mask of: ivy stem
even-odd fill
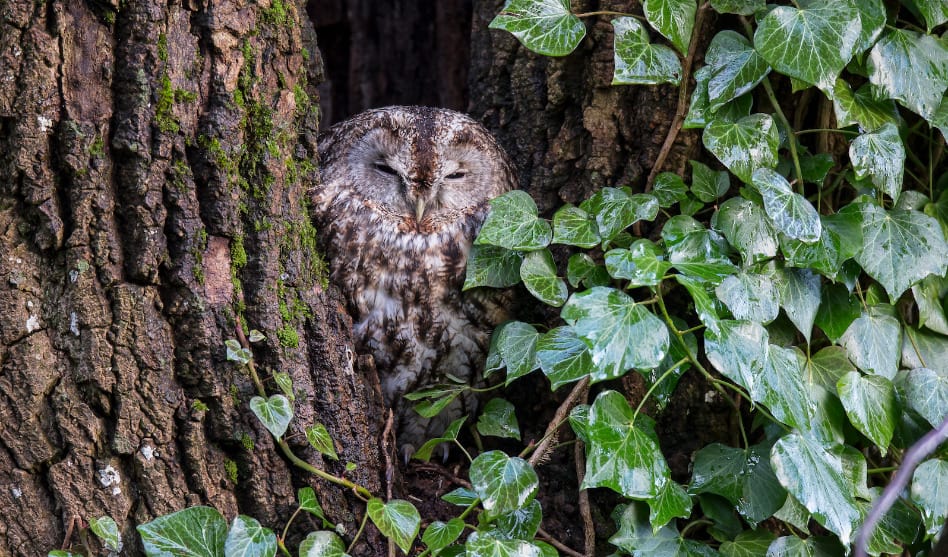
[[[698,519],[687,524],[682,530],[680,534],[680,538],[684,539],[688,531],[697,526],[708,525],[714,524],[714,522],[710,520],[706,519]]]
[[[347,554],[351,554],[354,547],[363,532],[368,520],[368,512],[365,512],[359,527],[349,546],[346,551]]]
[[[634,423],[643,406],[657,387],[671,374],[675,371],[682,365],[689,362],[689,357],[687,356],[676,362],[657,379],[648,390],[642,398],[636,408],[633,415],[632,422]]]
[[[809,129],[796,131],[792,132],[797,136],[814,133],[837,133],[851,135],[856,136],[860,133],[852,130],[842,129],[818,128]]]
[[[303,510],[301,506],[296,509],[296,510],[291,516],[287,522],[282,533],[281,539],[280,537],[281,542],[286,539],[290,526],[299,513]]]
[[[277,541],[279,549],[281,550],[281,553],[287,557],[292,557],[292,555],[286,546],[283,539],[278,539]]]
[[[867,470],[867,474],[883,474],[891,472],[898,470],[898,466],[892,466],[888,467],[872,468]]]
[[[471,456],[468,452],[459,441],[455,438],[453,441],[459,448],[466,457],[467,458],[469,462],[473,462],[473,460]]]

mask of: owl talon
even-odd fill
[[[400,451],[402,454],[403,463],[406,467],[416,451],[414,447],[410,444],[405,444],[400,447]]]
[[[450,453],[450,447],[446,442],[440,446],[440,450],[442,454],[442,464],[446,464],[448,460]]]

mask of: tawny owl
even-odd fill
[[[396,410],[398,446],[405,453],[410,453],[428,438],[440,435],[449,422],[472,408],[473,396],[461,397],[430,421],[416,414],[401,395],[446,380],[447,374],[468,382],[476,381],[484,362],[492,328],[506,317],[505,307],[495,293],[474,290],[462,293],[467,257],[474,238],[487,213],[491,199],[517,186],[513,164],[484,127],[461,113],[439,108],[395,106],[367,111],[332,127],[319,138],[322,183],[313,192],[316,226],[331,266],[331,281],[344,291],[353,319],[357,352],[373,355],[387,404]]]

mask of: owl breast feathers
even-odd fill
[[[445,109],[418,107],[389,107],[365,112],[333,127],[320,137],[321,181],[312,194],[317,229],[331,266],[331,281],[343,290],[349,304],[357,351],[374,356],[386,402],[398,413],[398,445],[408,452],[427,439],[441,434],[448,423],[473,407],[473,396],[458,398],[437,417],[426,421],[401,400],[404,393],[445,381],[448,375],[474,383],[485,359],[491,329],[507,317],[499,294],[476,290],[462,293],[467,254],[494,197],[517,187],[513,164],[484,127],[467,116]]]

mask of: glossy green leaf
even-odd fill
[[[292,406],[287,398],[281,394],[271,395],[268,399],[258,396],[252,397],[249,404],[251,410],[263,424],[271,433],[276,438],[281,438],[286,431],[293,416],[293,411]]]
[[[670,480],[670,472],[659,447],[649,417],[640,415],[633,419],[633,411],[624,397],[615,391],[605,391],[598,396],[590,407],[589,414],[586,472],[582,488],[607,487],[627,497],[642,499],[650,499],[657,496],[666,482]]]
[[[595,221],[587,212],[570,204],[566,204],[556,211],[553,217],[553,234],[552,243],[562,244],[590,248],[596,246],[601,241]]]
[[[462,290],[483,286],[497,288],[505,288],[517,284],[520,280],[519,270],[523,259],[523,253],[492,245],[472,245],[467,260],[465,281]]]
[[[770,345],[767,356],[767,364],[764,370],[764,374],[757,382],[756,387],[751,393],[752,399],[763,403],[769,408],[774,417],[782,422],[796,427],[802,430],[810,427],[817,412],[816,402],[811,398],[810,391],[805,383],[805,356],[796,348],[786,348],[775,345]]]
[[[870,555],[883,554],[898,554],[902,552],[904,546],[911,543],[918,535],[922,519],[920,512],[909,506],[906,499],[899,498],[883,516],[870,536],[868,552]],[[882,487],[876,487],[871,490],[873,497],[872,502],[862,501],[857,501],[863,512],[867,514],[872,505],[876,503],[882,492]]]
[[[542,549],[535,544],[522,540],[515,540],[503,539],[491,532],[474,532],[467,539],[465,545],[466,555],[470,557],[545,557]]]
[[[287,397],[290,402],[295,401],[295,396],[293,389],[292,379],[288,373],[284,372],[275,372],[272,377],[274,381],[280,389],[283,394]]]
[[[948,296],[948,279],[941,277],[930,275],[914,286],[912,288],[919,314],[918,325],[948,336],[948,317],[942,304],[942,300]]]
[[[490,201],[491,208],[476,240],[476,244],[488,244],[513,250],[530,251],[541,249],[547,246],[552,238],[552,231],[549,223],[538,218],[536,205],[530,195],[521,190],[512,190]]]
[[[371,520],[382,534],[392,540],[404,553],[408,554],[419,532],[421,519],[417,509],[408,501],[395,499],[386,503],[378,498],[371,498],[366,505],[366,512]]]
[[[900,385],[907,405],[928,421],[934,427],[938,427],[948,415],[948,371],[923,368],[917,368],[905,373]]]
[[[631,286],[657,286],[671,267],[670,263],[659,257],[649,241],[644,239],[636,241],[629,249],[612,249],[605,253],[605,264],[610,275],[615,278],[628,280]]]
[[[948,21],[948,5],[942,0],[910,0],[904,2],[920,14],[925,21],[927,26],[927,30],[929,33],[936,27]]]
[[[873,132],[861,134],[850,145],[849,154],[857,179],[870,178],[873,183],[896,202],[901,192],[905,160],[906,156],[904,147],[896,126],[887,122],[883,127]]]
[[[224,551],[227,557],[272,557],[276,555],[277,549],[277,541],[275,533],[271,530],[262,526],[256,519],[243,515],[238,515],[233,522],[226,538]]]
[[[896,106],[892,100],[878,99],[873,93],[874,86],[867,83],[854,92],[846,81],[842,79],[837,79],[833,89],[832,96],[837,125],[841,127],[857,125],[866,130],[876,130],[888,123],[897,124],[900,120]]]
[[[677,56],[673,50],[663,45],[651,44],[646,29],[633,17],[620,17],[612,20],[615,36],[613,85],[634,84],[642,84],[646,85],[664,83],[679,84],[681,77],[681,65]]]
[[[785,178],[770,168],[760,168],[754,171],[752,179],[754,185],[760,193],[763,199],[765,211],[772,220],[776,228],[791,238],[807,243],[813,243],[821,239],[822,225],[817,211],[807,199],[791,190],[790,185]]]
[[[715,329],[709,329],[705,336],[705,353],[710,363],[721,373],[750,392],[757,390],[757,385],[767,366],[769,335],[764,327],[757,322],[743,321],[720,320]]]
[[[650,514],[649,519],[653,529],[661,528],[675,518],[687,518],[691,515],[692,507],[691,498],[682,486],[670,479],[663,486],[656,497],[649,500]]]
[[[476,424],[477,430],[482,436],[493,436],[520,440],[520,432],[516,417],[515,408],[513,404],[501,398],[492,398],[485,406]]]
[[[729,276],[717,286],[715,292],[717,296],[728,308],[736,319],[755,321],[761,323],[768,323],[776,318],[779,312],[778,293],[773,281],[767,276],[743,271],[734,275]]]
[[[860,17],[855,7],[847,1],[828,2],[816,0],[798,2],[802,9],[791,6],[779,6],[771,10],[759,23],[754,36],[754,47],[779,73],[819,86],[825,90],[831,90],[837,77],[852,57],[861,33]]]
[[[729,13],[743,15],[752,15],[761,10],[765,7],[765,0],[711,0],[710,3],[713,9],[719,13]]]
[[[534,297],[548,305],[558,308],[564,304],[569,294],[565,281],[557,276],[557,270],[550,251],[546,248],[526,254],[520,268],[520,275],[527,289]]]
[[[782,485],[799,501],[803,503],[817,521],[829,530],[837,534],[844,545],[849,545],[855,529],[862,517],[853,494],[855,490],[851,476],[850,463],[837,454],[809,438],[798,433],[791,433],[778,440],[771,452],[771,460],[776,475]]]
[[[323,530],[309,533],[305,539],[299,544],[299,557],[350,557],[345,552],[346,548],[342,540],[335,532]]]
[[[854,320],[861,316],[861,305],[857,299],[851,295],[843,284],[827,284],[822,287],[822,300],[814,321],[833,342],[837,342],[847,330]]]
[[[802,155],[800,158],[801,171],[804,181],[818,184],[822,183],[828,173],[836,164],[833,156],[828,153],[820,153],[816,155]]]
[[[669,345],[669,333],[663,322],[623,292],[609,287],[597,287],[586,291],[573,294],[562,309],[561,316],[573,329],[578,337],[585,342],[590,349],[593,363],[608,376],[618,377],[631,368],[648,369],[655,367],[662,361]]]
[[[503,452],[494,450],[483,453],[474,459],[470,467],[469,476],[474,490],[480,498],[485,509],[496,514],[516,510],[533,500],[538,488],[538,477],[532,466],[526,461],[518,457],[510,457]]]
[[[876,375],[863,376],[857,372],[849,372],[838,381],[838,391],[840,399],[852,424],[877,445],[884,457],[893,434],[898,417],[898,410],[895,398],[895,393],[892,383],[884,377]]]
[[[821,285],[820,276],[808,269],[784,268],[775,275],[775,285],[778,292],[780,305],[787,316],[809,343],[815,318],[821,303]]]
[[[654,181],[653,186],[652,193],[658,201],[660,208],[667,208],[686,198],[688,189],[681,177],[675,173],[669,172],[662,172],[657,175]]]
[[[717,325],[719,317],[715,303],[704,284],[689,277],[681,275],[676,275],[675,278],[682,286],[684,286],[691,296],[695,306],[695,310],[702,323],[712,331],[717,331]]]
[[[466,507],[475,503],[478,498],[475,492],[472,490],[464,488],[457,488],[442,496],[443,500],[454,505]]]
[[[688,50],[694,25],[697,8],[696,0],[643,0],[643,12],[649,24],[671,42],[682,55],[686,55]]]
[[[297,493],[297,497],[300,509],[305,511],[320,519],[325,523],[327,522],[321,506],[318,501],[313,488],[309,487],[299,488]]]
[[[437,447],[441,447],[446,443],[450,443],[456,440],[460,432],[460,428],[466,420],[468,416],[463,416],[451,422],[442,434],[438,437],[427,440],[412,456],[413,459],[428,462]]]
[[[626,554],[645,557],[718,557],[718,553],[710,547],[702,543],[683,538],[673,524],[669,524],[661,528],[653,529],[648,516],[643,506],[634,503],[626,506],[618,520],[618,532],[610,538],[609,542],[623,550]]]
[[[943,96],[948,85],[948,46],[935,37],[904,29],[889,28],[871,50],[867,61],[870,82],[880,90],[889,98],[895,99],[905,106],[928,120],[932,119],[942,101]]]
[[[106,515],[101,517],[95,518],[89,520],[89,528],[103,543],[108,550],[115,552],[119,552],[122,548],[122,541],[118,526],[114,519]]]
[[[539,54],[549,56],[565,56],[574,50],[585,36],[586,29],[582,21],[571,13],[569,0],[508,0],[498,15],[490,22],[489,28],[509,31],[527,48]]]
[[[236,362],[240,364],[246,364],[250,362],[253,357],[250,350],[242,347],[238,341],[234,339],[227,339],[225,342],[227,360]]]
[[[227,522],[216,509],[204,506],[196,506],[158,517],[150,522],[138,526],[137,529],[142,539],[145,553],[150,557],[162,557],[168,555],[187,557],[224,557],[224,546],[228,530]]]
[[[536,357],[543,372],[551,382],[553,391],[564,385],[578,380],[588,375],[592,377],[593,381],[605,379],[593,363],[591,354],[588,347],[575,333],[571,327],[565,326],[555,328],[541,335],[537,343]]]
[[[464,521],[459,518],[452,518],[447,523],[440,521],[433,521],[425,530],[422,536],[423,543],[430,549],[435,552],[455,542],[463,532],[464,528]]]
[[[787,494],[776,478],[770,464],[769,452],[770,447],[766,445],[756,445],[745,450],[714,443],[702,448],[695,454],[692,481],[690,488],[691,493],[713,493],[726,498],[737,511],[750,523],[754,525],[770,517],[784,504]]]
[[[892,315],[891,306],[871,306],[868,312],[863,312],[861,316],[853,321],[839,341],[846,349],[850,358],[856,366],[867,373],[879,375],[890,379],[894,378],[897,370],[901,340],[901,327],[899,321]]]
[[[822,228],[820,238],[817,242],[805,243],[782,234],[778,235],[781,251],[785,258],[785,264],[792,267],[803,268],[811,268],[830,278],[834,278],[839,274],[843,262],[842,243],[838,233],[827,226],[827,219],[821,215],[820,219]]]
[[[730,187],[730,181],[726,171],[716,171],[697,161],[689,161],[692,168],[692,182],[691,191],[697,198],[703,202],[708,203],[712,202],[725,195]]]
[[[494,531],[502,538],[509,539],[533,539],[542,520],[542,509],[538,500],[534,499],[519,509],[501,514],[493,520]]]
[[[935,536],[943,527],[948,516],[948,461],[933,459],[922,463],[914,472],[911,490],[911,497],[921,510],[927,533]]]
[[[930,274],[944,275],[948,264],[948,248],[940,227],[934,219],[917,211],[894,210],[888,211],[872,203],[861,203],[858,207],[863,217],[862,224],[863,240],[861,250],[854,257],[867,273],[882,284],[892,300],[896,300],[908,288]]]
[[[828,536],[812,536],[804,539],[794,536],[782,536],[771,543],[767,553],[767,557],[839,557],[843,550],[838,541]]]
[[[747,530],[742,532],[731,541],[724,541],[718,549],[723,557],[759,557],[767,554],[767,550],[775,538],[774,534],[762,529],[760,530]]]
[[[603,241],[613,240],[621,232],[634,223],[640,220],[653,220],[657,215],[659,207],[657,199],[653,195],[641,194],[629,195],[622,189],[606,187],[598,191],[589,198],[581,203],[580,208],[594,216],[598,229],[599,234]]]
[[[807,382],[821,386],[826,390],[835,392],[838,381],[848,373],[855,372],[855,367],[849,359],[844,348],[837,346],[828,346],[813,354],[807,362]]]
[[[721,204],[712,218],[712,227],[721,232],[728,241],[732,245],[739,251],[745,263],[752,263],[772,258],[777,254],[778,245],[776,233],[770,220],[767,216],[762,207],[750,200],[740,197],[732,197]]]
[[[727,257],[728,246],[726,240],[718,233],[705,227],[693,218],[683,215],[676,215],[668,220],[662,230],[661,235],[665,245],[667,259],[680,271],[700,280],[717,284],[725,277],[738,271]]]
[[[772,118],[765,114],[753,114],[733,122],[715,119],[708,124],[703,135],[704,146],[733,173],[744,182],[750,183],[755,170],[762,168],[772,168],[776,166],[779,141],[777,128]]]
[[[507,371],[507,384],[537,368],[536,349],[539,334],[532,325],[517,321],[508,321],[496,328],[493,333],[486,365],[487,372],[492,372],[506,365]]]
[[[728,29],[720,32],[713,38],[705,56],[706,65],[711,68],[711,75],[708,81],[709,110],[717,111],[726,103],[754,89],[770,72],[770,66],[756,51],[749,41],[738,33]]]
[[[338,456],[335,450],[334,443],[328,431],[324,425],[318,422],[311,426],[306,428],[305,433],[308,441],[312,447],[322,454],[334,460],[338,460]]]

